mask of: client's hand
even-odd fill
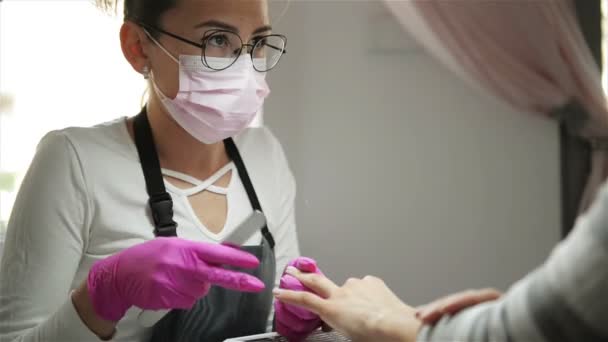
[[[464,309],[484,302],[496,300],[501,297],[502,293],[494,289],[489,288],[487,289],[465,291],[447,296],[434,301],[426,305],[419,307],[416,314],[418,318],[422,320],[424,324],[435,324],[443,315],[452,315]]]
[[[303,307],[319,315],[322,320],[354,341],[403,341],[408,342],[415,340],[422,322],[415,318],[415,309],[403,303],[385,284],[381,279],[369,276],[362,279],[350,279],[341,288],[323,275],[303,273],[294,268],[290,268],[286,271],[315,293],[284,290],[282,289],[275,290],[275,296],[279,301]]]

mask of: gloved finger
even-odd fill
[[[281,277],[280,282],[280,288],[285,289],[297,291],[311,291],[311,290],[305,287],[298,279],[291,275],[287,274],[286,274]]]
[[[309,333],[315,330],[320,327],[321,321],[318,316],[314,315],[312,319],[307,320],[299,317],[290,312],[287,308],[288,305],[281,302],[275,302],[275,314],[276,320],[282,323],[293,331],[297,333]]]
[[[318,318],[319,318],[319,316],[313,312],[304,308],[294,305],[289,304],[285,304],[285,309],[294,315],[298,317],[303,320],[312,320]]]
[[[263,291],[265,288],[265,284],[259,279],[251,275],[244,273],[225,269],[213,266],[208,266],[197,276],[203,281],[231,290],[242,292],[250,292],[257,293]]]
[[[290,328],[278,321],[275,324],[276,331],[282,336],[287,338],[290,342],[299,342],[304,341],[309,334],[299,334],[291,330]]]
[[[298,269],[302,272],[309,273],[320,273],[317,265],[316,261],[310,258],[306,257],[298,257],[290,262],[288,265],[294,267]]]
[[[316,261],[310,258],[304,257],[302,257],[297,260],[297,262],[295,266],[297,268],[301,271],[307,273],[315,273],[319,272],[319,270]]]
[[[232,266],[240,268],[253,269],[259,267],[259,260],[254,255],[239,249],[229,246],[214,244],[209,244],[197,242],[192,242],[192,248],[194,252],[199,259],[208,263]]]
[[[197,283],[193,283],[193,284],[186,287],[183,287],[188,289],[190,293],[188,295],[194,297],[192,298],[199,299],[205,297],[209,293],[211,286],[211,284],[207,282],[203,282],[197,281]],[[180,291],[181,294],[185,291]]]
[[[286,269],[286,273],[296,278],[305,288],[314,293],[324,298],[329,298],[333,292],[334,292],[340,288],[332,281],[328,278],[323,275],[319,274],[311,273],[303,273],[296,269],[297,268],[289,267]]]
[[[164,290],[164,294],[159,296],[159,300],[151,303],[147,300],[143,301],[140,301],[136,299],[133,303],[134,306],[145,310],[152,310],[156,311],[174,309],[190,309],[196,302],[198,298],[187,294],[178,293],[174,290],[169,290],[167,294],[167,290]]]
[[[280,284],[280,288],[293,291],[308,292],[312,292],[303,285],[301,283],[298,279],[290,275],[286,274],[281,279]],[[309,320],[314,319],[319,317],[310,311],[300,307],[291,305],[286,305],[285,309],[289,311],[294,315],[298,317],[303,320]]]
[[[210,266],[201,261],[198,263],[183,265],[174,267],[172,273],[172,282],[169,288],[165,282],[161,282],[157,286],[163,287],[164,292],[168,290],[174,292],[173,296],[176,297],[180,295],[185,296],[190,296],[198,299],[206,296],[210,290],[211,284],[205,280],[205,276],[201,273],[205,272]]]
[[[222,242],[221,245],[233,248],[239,250],[241,250],[241,247],[239,245],[229,242]]]
[[[143,302],[139,303],[133,303],[137,306],[145,305],[149,306],[149,303],[157,303],[158,308],[145,307],[145,309],[159,309],[189,308],[193,302],[208,295],[211,285],[201,273],[210,267],[201,262],[200,265],[196,263],[186,263],[171,266],[171,277],[169,282],[166,278],[157,279],[153,276],[149,279],[150,293],[154,295],[154,301],[146,296],[130,296]]]
[[[306,309],[320,316],[321,313],[327,313],[331,307],[331,306],[327,300],[322,298],[315,294],[309,292],[295,291],[286,290],[280,289],[274,289],[273,293],[276,299],[282,302],[287,304],[301,307]]]

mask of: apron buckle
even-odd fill
[[[171,197],[167,192],[158,196],[151,197],[149,200],[149,206],[150,206],[155,227],[155,236],[168,237],[177,236],[176,232],[177,224],[173,219],[173,202]]]

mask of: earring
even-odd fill
[[[145,67],[144,65],[142,72],[144,79],[148,80],[149,79],[150,69],[147,65]]]

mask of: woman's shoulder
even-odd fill
[[[61,145],[69,145],[80,155],[97,155],[105,152],[126,154],[130,154],[129,136],[126,126],[126,118],[123,117],[93,126],[87,127],[80,127],[74,126],[52,131],[48,133],[44,136],[39,144],[38,149],[44,148],[51,149],[56,148]]]
[[[43,140],[58,137],[63,137],[75,143],[84,143],[92,140],[95,141],[104,140],[102,141],[111,140],[115,140],[118,138],[122,138],[126,132],[126,118],[122,117],[106,122],[92,126],[85,127],[83,126],[72,126],[57,130],[52,131],[47,134]]]

